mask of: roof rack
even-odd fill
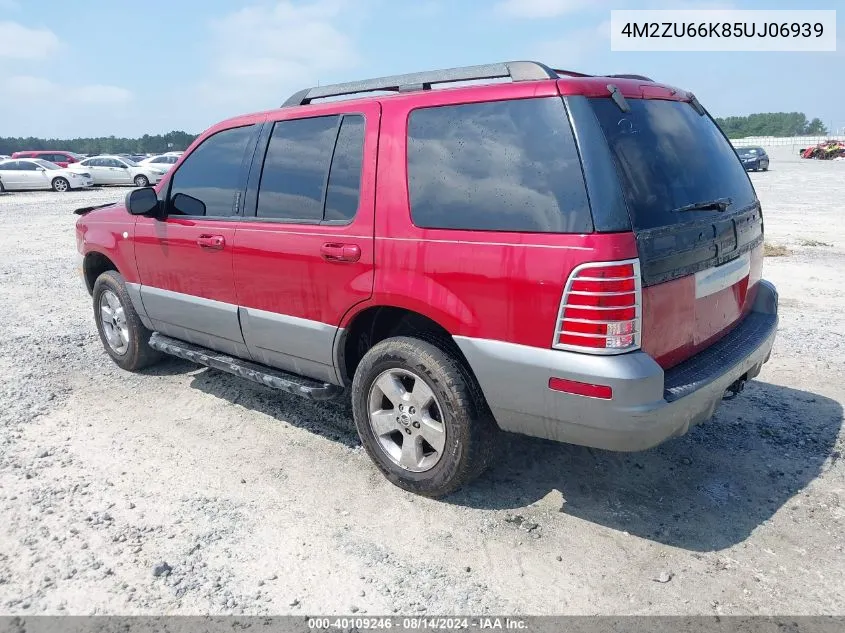
[[[612,74],[607,77],[632,79],[646,81],[650,82],[654,82],[654,80],[648,77],[642,75],[634,74]]]
[[[558,72],[539,62],[526,61],[506,62],[405,74],[352,82],[308,88],[295,93],[284,102],[281,107],[289,107],[309,104],[315,99],[378,91],[391,91],[400,92],[414,90],[428,90],[434,84],[510,77],[514,82],[560,78]],[[559,71],[566,74],[581,75],[567,71]]]
[[[575,77],[592,77],[592,75],[575,71],[571,71],[562,69],[553,69],[559,75],[565,75]]]

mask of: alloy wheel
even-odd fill
[[[368,399],[368,421],[379,446],[392,462],[406,470],[414,472],[425,472],[434,467],[442,456],[446,442],[446,429],[442,408],[433,391],[421,377],[410,371],[399,368],[393,368],[380,373],[370,388]]]
[[[105,290],[100,297],[99,305],[102,328],[109,346],[115,353],[120,355],[125,354],[128,349],[129,333],[124,309],[117,295],[112,290]]]

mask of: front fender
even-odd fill
[[[135,261],[134,242],[135,224],[130,220],[123,222],[115,222],[91,217],[99,212],[95,212],[79,219],[76,226],[77,247],[84,259],[95,253],[108,258],[128,283],[141,283]],[[128,216],[125,211],[121,210],[124,216]]]

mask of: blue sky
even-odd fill
[[[109,0],[0,0],[0,136],[134,136],[180,129],[195,133],[228,116],[275,107],[297,89],[311,85],[442,67],[516,59],[537,59],[550,65],[592,73],[639,73],[693,91],[715,116],[768,111],[802,111],[836,128],[845,128],[845,4],[838,0],[817,1],[747,0],[414,0],[145,0],[139,3]],[[834,9],[839,5],[837,53],[611,53],[609,38],[610,8]]]

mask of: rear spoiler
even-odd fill
[[[92,206],[75,209],[73,213],[81,216],[86,214],[97,209],[103,208],[116,205],[117,203],[112,202],[108,203]]]

